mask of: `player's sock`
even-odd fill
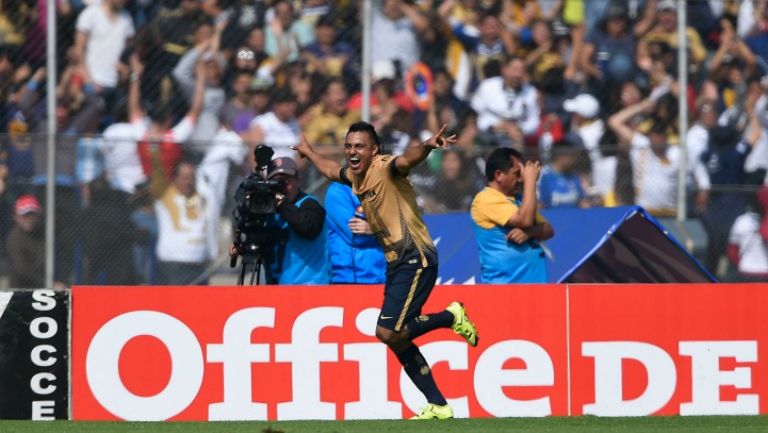
[[[440,328],[450,328],[452,325],[454,320],[454,316],[451,312],[444,310],[442,312],[418,316],[410,320],[410,321],[405,324],[409,331],[409,338],[414,339],[431,331]]]
[[[431,370],[428,365],[417,346],[411,344],[405,351],[396,354],[406,373],[419,390],[424,394],[428,402],[434,404],[442,406],[447,404],[445,399],[437,387],[432,375]]]

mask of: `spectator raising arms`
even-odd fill
[[[373,2],[370,77],[362,77],[362,2],[321,0],[56,0],[56,113],[46,108],[45,36],[50,26],[45,0],[0,1],[0,241],[6,238],[14,220],[13,205],[21,194],[42,193],[46,179],[46,119],[55,116],[56,128],[56,278],[71,283],[88,276],[91,257],[100,258],[98,249],[81,254],[86,235],[70,229],[87,214],[108,214],[128,202],[144,235],[142,263],[151,263],[155,231],[152,201],[165,193],[182,158],[197,165],[196,193],[203,196],[210,221],[218,222],[218,209],[232,204],[227,177],[232,166],[253,167],[251,148],[261,143],[274,147],[277,157],[294,157],[305,189],[322,198],[328,183],[291,149],[305,133],[317,153],[340,162],[349,126],[369,111],[382,153],[405,154],[422,149],[421,143],[443,124],[463,153],[436,153],[409,172],[421,211],[464,210],[485,176],[471,176],[495,148],[513,148],[542,162],[539,200],[542,205],[640,205],[659,216],[676,215],[681,201],[689,202],[687,218],[701,218],[710,234],[710,271],[724,270],[722,256],[729,232],[748,195],[768,179],[768,118],[763,109],[768,103],[768,17],[766,0],[687,1],[687,89],[678,86],[677,0],[385,0]],[[679,130],[679,98],[695,108],[696,122],[688,131]],[[677,196],[682,136],[686,133],[685,196]],[[584,159],[552,154],[552,143],[566,140]],[[716,126],[736,127],[728,143],[709,140]],[[370,110],[363,109],[361,83],[371,78]],[[152,266],[141,266],[142,282],[152,279]],[[757,129],[750,127],[752,112],[762,121]],[[757,108],[751,109],[754,94],[763,93]],[[222,235],[210,225],[206,239]]]
[[[205,88],[204,60],[199,59],[196,64],[196,76],[194,94],[190,108],[186,115],[179,123],[172,127],[172,114],[169,106],[153,106],[148,112],[146,117],[141,107],[140,82],[144,66],[135,54],[131,59],[132,72],[130,86],[128,103],[130,120],[134,126],[133,137],[138,143],[138,151],[144,173],[152,182],[151,188],[153,195],[158,196],[163,194],[177,163],[182,159],[182,144],[191,137],[199,114],[201,110]],[[158,158],[161,164],[155,163]]]
[[[608,124],[616,133],[622,146],[629,149],[633,170],[636,202],[655,216],[673,216],[676,211],[678,173],[680,158],[680,150],[678,146],[669,146],[667,125],[660,123],[655,123],[647,135],[633,129],[626,124],[635,114],[654,108],[657,98],[667,90],[657,88],[653,98],[647,98],[639,104],[625,108],[611,117]]]
[[[224,57],[219,51],[222,31],[227,22],[222,22],[217,25],[211,38],[204,40],[195,47],[187,52],[181,59],[174,70],[173,75],[182,91],[183,96],[193,105],[196,94],[195,81],[202,79],[205,85],[201,106],[197,111],[199,115],[195,122],[190,136],[179,141],[188,142],[188,147],[202,154],[209,145],[211,140],[216,134],[219,127],[219,115],[225,104],[225,93],[221,81],[226,63]]]

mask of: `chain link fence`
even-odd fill
[[[272,146],[278,155],[289,155],[302,133],[323,154],[342,160],[345,128],[361,118],[362,28],[358,1],[182,0],[73,0],[56,2],[56,113],[46,112],[45,70],[46,1],[4,0],[0,3],[0,235],[4,247],[0,256],[0,285],[42,287],[43,226],[47,118],[56,116],[55,280],[62,284],[175,284],[233,281],[226,264],[233,187],[253,166],[252,150],[258,143]],[[688,89],[677,84],[676,2],[653,0],[627,2],[610,0],[442,0],[373,0],[371,120],[381,135],[384,151],[399,153],[445,124],[459,139],[452,150],[434,153],[410,175],[424,212],[468,211],[473,195],[485,186],[484,159],[495,147],[513,147],[545,164],[538,192],[543,207],[642,205],[660,218],[676,216],[678,172],[683,159],[687,162],[688,220],[704,228],[696,255],[723,280],[761,278],[768,270],[746,264],[765,260],[765,239],[759,234],[764,212],[760,199],[768,162],[764,83],[768,15],[765,1],[687,1]],[[303,188],[322,199],[326,182],[310,168],[302,167]],[[677,121],[681,94],[691,107],[692,129],[681,134]],[[20,280],[10,270],[21,262],[28,280]],[[688,154],[683,158],[678,143],[687,141]],[[194,257],[187,256],[189,242],[195,243]]]

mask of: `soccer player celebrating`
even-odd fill
[[[411,169],[423,161],[433,149],[455,142],[455,136],[443,137],[446,126],[419,146],[411,146],[400,156],[381,155],[379,138],[373,126],[365,122],[356,122],[349,127],[344,146],[346,164],[343,168],[338,162],[327,159],[315,152],[304,136],[296,149],[303,157],[307,157],[326,178],[349,185],[359,198],[372,230],[382,245],[387,263],[387,270],[384,299],[376,329],[376,336],[392,350],[417,388],[425,395],[428,405],[413,419],[444,419],[453,417],[453,412],[435,383],[428,365],[413,339],[438,328],[450,328],[473,346],[477,346],[478,336],[474,324],[469,320],[461,303],[453,302],[442,312],[422,316],[421,310],[435,284],[437,276],[437,251],[418,210],[415,191],[407,177]]]

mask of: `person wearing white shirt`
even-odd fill
[[[299,124],[296,118],[297,102],[295,95],[288,89],[278,89],[273,99],[273,106],[272,110],[252,120],[248,131],[243,135],[252,150],[257,144],[264,144],[272,148],[274,152],[273,159],[283,157],[296,158],[296,152],[291,148],[299,144],[301,134]],[[248,157],[252,160],[252,151]]]
[[[222,31],[221,27],[217,25],[210,47],[205,49],[199,46],[189,50],[181,58],[174,69],[172,74],[187,102],[191,102],[195,95],[195,85],[197,75],[202,73],[205,84],[200,112],[191,134],[188,138],[187,147],[203,153],[219,129],[219,115],[226,102],[226,94],[221,80],[226,68],[226,62],[224,56],[217,50]],[[195,67],[202,62],[203,67]]]
[[[87,7],[78,17],[76,25],[75,58],[84,65],[88,75],[89,81],[101,88],[114,88],[118,81],[118,65],[120,56],[128,40],[133,36],[135,32],[131,17],[127,12],[123,10],[126,0],[104,0],[94,3]]]
[[[372,62],[383,61],[399,61],[401,72],[405,72],[415,63],[419,61],[420,55],[420,48],[417,34],[426,31],[429,26],[429,22],[425,15],[420,11],[418,6],[401,0],[384,0],[379,8],[378,4],[372,8],[372,46],[377,48],[372,51]]]
[[[208,240],[217,250],[221,236],[221,226],[217,223],[220,219],[222,209],[229,194],[226,190],[231,165],[242,166],[245,160],[247,149],[243,141],[239,135],[230,129],[229,125],[222,123],[221,127],[208,148],[197,170],[197,186],[207,203],[208,219],[213,223],[208,226]]]
[[[540,110],[537,100],[537,90],[527,82],[523,59],[512,56],[506,59],[502,68],[502,76],[485,79],[480,84],[471,101],[471,107],[478,113],[478,128],[493,140],[497,140],[502,147],[521,146],[525,136],[532,134],[536,131],[540,123]]]
[[[745,213],[737,217],[730,231],[729,237],[728,254],[731,262],[735,265],[739,281],[759,281],[764,282],[768,281],[768,246],[760,231],[764,216],[764,210],[757,200],[753,200]]]
[[[678,146],[669,146],[666,125],[659,123],[653,125],[647,136],[634,130],[626,124],[633,116],[643,111],[651,109],[655,104],[655,99],[648,98],[638,104],[625,108],[609,118],[608,124],[615,132],[619,139],[621,145],[628,147],[633,171],[633,183],[635,190],[635,202],[654,216],[672,216],[676,214],[677,200],[678,173],[680,161],[680,150]]]
[[[180,285],[189,284],[201,277],[204,273],[208,263],[216,257],[217,250],[210,236],[210,225],[216,222],[210,220],[209,205],[205,198],[206,193],[198,190],[196,167],[191,163],[183,161],[176,166],[171,183],[155,203],[154,208],[158,223],[158,238],[156,250],[158,262],[158,279],[160,284],[169,285]]]
[[[745,169],[747,173],[753,174],[762,170],[768,171],[768,133],[765,132],[768,130],[768,82],[764,79],[762,83],[763,94],[756,100],[755,111],[758,115],[759,124],[761,128],[760,134],[745,162]],[[768,185],[768,174],[766,174],[763,183]]]
[[[689,184],[694,181],[698,191],[696,197],[696,206],[699,211],[705,209],[709,199],[709,193],[711,186],[709,175],[702,161],[702,156],[708,148],[709,136],[709,130],[718,125],[718,117],[714,101],[708,100],[704,100],[698,103],[697,117],[697,121],[688,131],[686,135],[687,157],[687,169],[689,176]]]
[[[656,124],[652,128],[647,136],[636,132],[633,136],[630,145],[630,160],[632,164],[636,202],[654,216],[675,216],[677,205],[677,195],[678,175],[680,164],[680,150],[678,146],[669,146],[666,125]]]
[[[686,141],[688,157],[688,161],[691,167],[697,162],[701,162],[701,155],[707,150],[709,138],[709,130],[718,125],[718,116],[716,110],[714,101],[708,100],[704,100],[699,103],[697,114],[697,121],[688,131],[686,135]]]

